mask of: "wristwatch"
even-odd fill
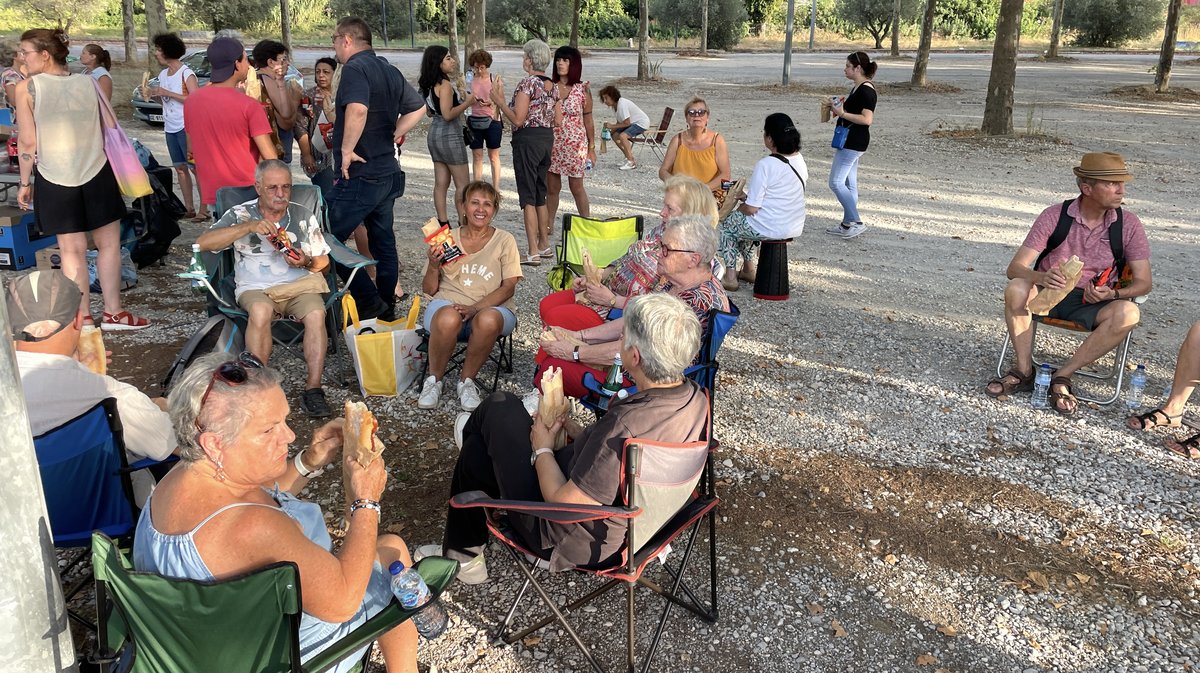
[[[579,346],[575,346],[572,355],[573,361],[578,362],[580,361],[580,357]]]
[[[543,447],[535,450],[531,455],[531,466],[537,465],[535,464],[539,456],[546,453],[553,453],[553,448]]]
[[[615,308],[617,299],[616,295],[614,294],[609,303],[610,308]]]

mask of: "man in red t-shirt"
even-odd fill
[[[276,159],[277,155],[270,138],[271,128],[262,105],[249,97],[237,86],[245,81],[249,67],[243,45],[237,39],[222,37],[213,41],[207,50],[211,69],[211,83],[190,95],[184,103],[184,124],[188,132],[189,148],[194,159],[203,204],[215,207],[217,190],[226,186],[246,186],[255,184],[255,171],[260,159]]]
[[[1066,205],[1059,203],[1043,210],[1007,268],[1008,283],[1005,292],[1005,318],[1015,357],[1015,365],[1003,377],[990,381],[985,391],[993,398],[1032,388],[1034,381],[1030,303],[1042,289],[1065,290],[1068,280],[1060,265],[1074,255],[1083,262],[1083,270],[1073,289],[1048,312],[1048,317],[1076,322],[1092,330],[1071,358],[1057,370],[1048,390],[1053,409],[1068,416],[1079,406],[1071,387],[1071,375],[1115,348],[1140,321],[1139,305],[1129,300],[1149,293],[1152,286],[1149,243],[1139,217],[1122,209],[1122,257],[1132,278],[1122,286],[1109,239],[1110,228],[1115,222],[1125,194],[1125,183],[1133,179],[1120,155],[1109,152],[1086,153],[1074,171],[1081,195]],[[1070,223],[1065,240],[1042,257],[1057,226],[1064,206]]]

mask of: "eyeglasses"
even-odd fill
[[[708,115],[708,110],[704,109],[689,109],[685,111],[687,116],[696,117],[702,117]]]
[[[17,50],[16,54],[17,53],[26,56],[32,54],[41,53],[37,50]]]
[[[332,43],[336,44],[339,39],[345,35],[343,34],[337,33],[339,34],[334,34],[332,37]]]
[[[196,427],[199,432],[205,432],[199,423],[199,417],[213,388],[215,382],[219,380],[228,386],[235,387],[246,383],[249,377],[249,369],[262,369],[266,367],[261,360],[249,352],[242,352],[236,360],[227,361],[218,366],[214,371],[200,403],[195,422]]]
[[[660,242],[660,248],[664,254],[677,253],[685,253],[694,254],[698,251],[683,249],[675,249],[670,247],[664,242]]]

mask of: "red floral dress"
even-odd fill
[[[587,135],[584,125],[583,112],[588,90],[588,82],[582,81],[573,85],[569,94],[562,104],[563,122],[555,128],[555,138],[552,150],[549,171],[565,177],[576,178],[583,178],[588,151]]]

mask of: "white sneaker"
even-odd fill
[[[865,232],[867,226],[859,221],[854,223],[845,223],[833,226],[825,230],[827,234],[834,235],[845,239],[853,238]]]
[[[471,412],[464,411],[457,414],[454,425],[454,438],[457,448],[461,450],[463,445],[463,434],[465,426],[471,415]]]
[[[535,416],[538,410],[540,403],[540,392],[536,389],[535,389],[523,397],[522,398],[522,404],[531,417]]]
[[[433,409],[437,407],[440,401],[440,397],[442,392],[442,382],[438,380],[433,376],[430,376],[425,379],[418,401],[418,408],[423,409]]]
[[[481,554],[468,562],[460,562],[459,571],[455,579],[465,584],[472,585],[480,584],[487,581],[488,577],[485,556]],[[442,546],[437,544],[430,544],[417,547],[413,553],[414,563],[428,557],[437,556],[442,556]]]
[[[633,170],[637,168],[637,164],[633,162],[627,160],[624,164],[619,167],[619,170],[625,171],[629,170]]]
[[[462,408],[466,411],[472,411],[480,405],[481,401],[478,387],[472,379],[466,379],[457,383],[457,391]]]

